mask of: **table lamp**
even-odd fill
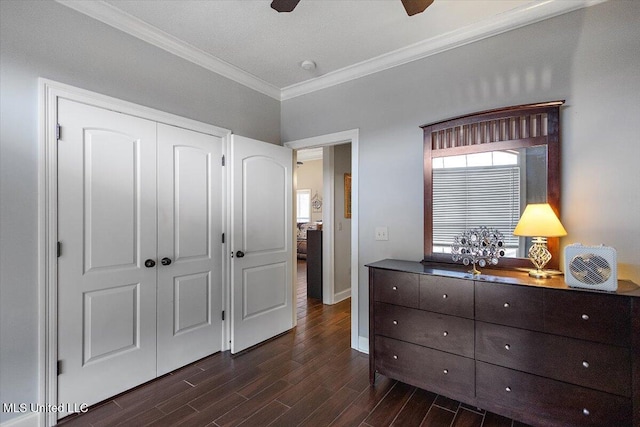
[[[512,234],[520,236],[532,237],[533,244],[528,251],[528,255],[536,269],[530,270],[529,275],[539,279],[552,277],[551,274],[543,270],[544,266],[551,260],[552,256],[547,247],[547,237],[558,237],[567,235],[566,231],[548,203],[541,204],[528,204]]]

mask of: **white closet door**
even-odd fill
[[[155,261],[156,254],[156,123],[67,100],[59,100],[58,109],[61,137],[58,143],[58,235],[62,246],[58,266],[58,350],[62,371],[58,378],[58,401],[62,403],[95,403],[156,377],[156,267],[145,267],[145,260]]]
[[[164,374],[220,350],[222,325],[221,317],[222,307],[222,168],[221,164],[222,148],[221,138],[167,125],[158,124],[158,279],[158,375]]]
[[[290,329],[293,325],[292,300],[292,149],[233,135],[231,151],[231,200],[232,238],[231,245],[234,255],[231,268],[232,280],[232,353],[238,352]]]

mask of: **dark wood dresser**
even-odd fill
[[[374,383],[376,373],[533,425],[550,426],[640,426],[640,288],[631,282],[621,280],[616,294],[567,288],[562,276],[544,281],[530,278],[526,272],[484,269],[483,274],[472,276],[462,267],[385,259],[369,265],[370,309],[370,382]]]

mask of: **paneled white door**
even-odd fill
[[[231,242],[232,254],[231,279],[232,335],[231,352],[236,353],[290,329],[293,325],[292,300],[292,255],[292,149],[234,135],[231,144]]]
[[[158,375],[162,375],[208,355],[221,350],[222,276],[222,164],[222,138],[158,123],[158,333]]]
[[[145,267],[145,260],[155,261],[157,248],[156,203],[156,123],[62,99],[58,105],[59,122],[62,130],[58,146],[58,234],[62,249],[58,264],[58,353],[62,371],[58,378],[58,402],[92,404],[156,377],[156,267]]]
[[[222,326],[222,193],[221,138],[66,100],[59,100],[58,111],[61,137],[58,143],[58,236],[61,243],[61,253],[58,262],[58,355],[62,368],[58,380],[58,402],[93,404],[220,350]]]

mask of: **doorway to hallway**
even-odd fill
[[[325,304],[334,304],[351,297],[351,144],[349,142],[326,147],[297,150],[296,181],[297,243],[297,259],[306,261],[307,297],[320,299]]]
[[[359,233],[358,220],[359,207],[358,194],[358,172],[359,132],[358,128],[339,132],[286,142],[284,146],[297,150],[322,147],[324,149],[343,144],[350,144],[350,151],[351,159],[350,163],[351,171],[351,224],[349,249],[350,253],[349,260],[351,273],[349,290],[351,306],[351,347],[360,351],[367,353],[369,348],[368,337],[359,335],[359,307],[358,294],[359,274],[365,274],[363,265],[361,273],[358,261],[358,237]],[[329,240],[329,234],[334,232],[334,219],[332,215],[328,215],[322,219],[325,236],[322,241],[331,243],[323,246],[324,259],[333,260],[334,253],[333,240]],[[326,275],[323,279],[323,291],[330,291],[332,296],[334,292],[334,284]],[[327,271],[326,262],[323,266],[323,272]],[[325,199],[323,205],[327,204]]]

